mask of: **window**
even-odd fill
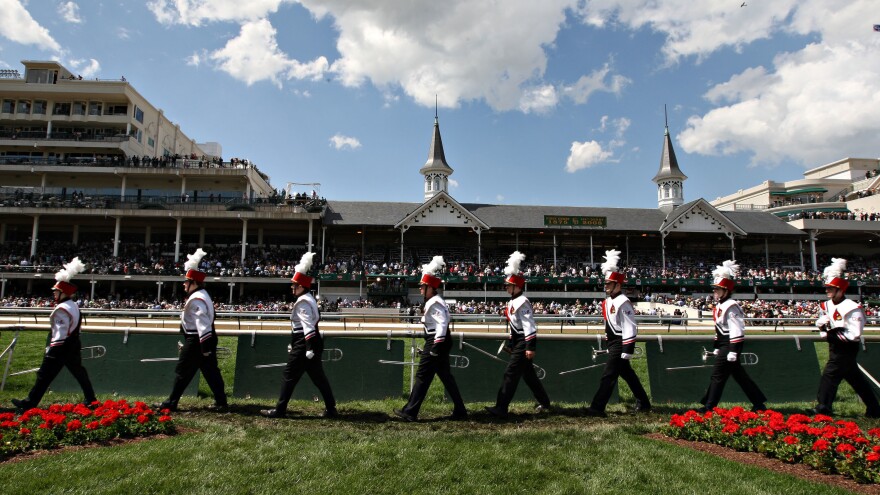
[[[142,132],[141,130],[137,130],[137,141],[138,143],[142,143]]]
[[[88,115],[101,115],[103,106],[102,102],[89,102],[88,111]]]
[[[155,143],[154,139],[150,137],[147,141],[148,146],[151,148],[155,147]]]
[[[17,106],[16,112],[18,113],[25,114],[30,114],[31,102],[28,100],[19,100]]]
[[[54,105],[52,115],[70,115],[71,109],[71,103],[67,102],[68,103],[55,103]]]
[[[72,115],[85,115],[86,109],[86,102],[82,101],[74,101],[72,108]]]
[[[134,108],[134,117],[138,122],[143,123],[144,121],[144,114],[143,110],[136,106]]]
[[[28,69],[26,76],[26,83],[40,83],[44,84],[49,83],[54,83],[54,81],[49,79],[50,75],[50,71],[47,69]]]
[[[127,115],[128,105],[124,104],[108,104],[105,109],[105,115]]]
[[[35,100],[33,103],[33,114],[45,115],[47,107],[47,102],[44,100]]]
[[[13,100],[6,99],[2,100],[2,109],[0,109],[0,113],[6,113],[10,114],[14,113],[15,101]]]

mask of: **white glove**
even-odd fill
[[[816,320],[815,326],[818,328],[829,325],[831,320],[829,316],[828,315],[824,315],[822,316]]]
[[[202,353],[203,356],[207,357],[211,355],[211,352],[206,352]]]
[[[827,332],[823,331],[820,331],[819,334],[820,338],[825,339],[827,338]]]
[[[717,357],[719,355],[720,351],[721,350],[717,348],[713,350],[712,354]]]
[[[735,352],[729,352],[727,355],[727,361],[729,362],[733,362],[737,361],[738,357],[737,353]]]
[[[634,354],[625,353],[621,353],[621,358],[625,360],[628,360],[632,359],[633,355]]]
[[[50,346],[46,346],[48,347],[45,347],[45,354],[48,354],[51,347]]]
[[[315,354],[312,350],[308,350],[305,355],[307,359],[312,359],[315,355]]]

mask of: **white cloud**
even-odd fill
[[[131,31],[124,27],[117,27],[116,32],[117,36],[119,39],[126,40],[130,39],[131,35]]]
[[[632,82],[631,80],[621,75],[611,73],[612,70],[609,64],[605,64],[602,68],[594,71],[590,75],[581,76],[575,84],[561,87],[561,93],[578,104],[584,104],[594,92],[601,91],[608,92],[619,95],[625,86]]]
[[[496,195],[496,198],[495,198],[498,203],[502,203],[505,199],[505,197],[501,194]]]
[[[206,51],[203,50],[194,52],[189,56],[185,58],[186,65],[195,67],[199,67],[208,57]]]
[[[450,178],[448,178],[448,183],[451,188],[458,188],[460,184],[459,183],[457,180]]]
[[[181,24],[193,26],[200,26],[203,22],[232,21],[238,22],[256,20],[276,12],[281,4],[288,3],[294,3],[294,0],[249,0],[245,1],[235,0],[153,0],[147,2],[147,6],[159,22],[165,24]]]
[[[33,45],[41,49],[60,52],[61,48],[57,41],[50,35],[48,30],[35,21],[20,0],[0,0],[0,35],[14,42],[27,45]]]
[[[677,137],[684,152],[712,155],[728,155],[744,152],[751,155],[753,164],[773,164],[789,159],[810,167],[846,156],[876,156],[876,137],[880,130],[880,121],[875,117],[880,111],[880,38],[871,30],[870,18],[877,4],[863,0],[852,2],[830,2],[808,1],[798,7],[788,28],[802,34],[817,32],[822,37],[797,51],[777,55],[770,67],[751,67],[710,88],[703,96],[711,103],[720,105],[704,114],[690,117],[685,130]],[[853,26],[863,27],[854,31]]]
[[[543,113],[551,109],[557,105],[558,101],[558,97],[555,88],[551,85],[544,85],[542,86],[525,89],[520,99],[519,108],[523,113]]]
[[[72,59],[68,61],[67,65],[73,69],[73,72],[76,72],[85,78],[89,78],[97,75],[100,70],[100,64],[97,60],[93,59],[84,60],[80,59]]]
[[[293,89],[292,92],[295,95],[304,98],[311,98],[312,95],[310,91],[306,90]]]
[[[276,39],[276,30],[266,18],[242,24],[239,35],[226,43],[225,47],[211,53],[210,58],[217,63],[218,68],[249,85],[265,80],[272,81],[276,86],[281,87],[281,79],[307,79],[316,80],[321,79],[328,68],[327,59],[323,56],[305,64],[289,58],[279,49]]]
[[[356,149],[361,147],[361,144],[359,140],[353,137],[345,136],[340,134],[336,134],[329,139],[331,146],[338,150],[348,149],[351,150]]]
[[[83,22],[79,14],[79,7],[77,3],[72,1],[67,1],[58,5],[57,11],[66,22],[78,24]]]
[[[584,142],[573,141],[570,150],[570,154],[567,160],[565,170],[571,174],[579,170],[591,167],[607,161],[613,156],[613,152],[603,148],[601,144],[594,140]]]

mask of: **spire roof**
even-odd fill
[[[428,158],[425,164],[419,172],[424,175],[437,172],[442,173],[448,176],[452,174],[454,170],[447,164],[446,160],[439,128],[439,121],[435,110],[435,119],[434,123],[433,136]]]
[[[667,123],[665,130],[664,141],[659,171],[652,180],[656,183],[663,180],[670,179],[686,180],[687,176],[683,174],[678,165],[671,139]]]

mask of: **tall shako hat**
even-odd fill
[[[524,289],[525,279],[520,273],[520,265],[525,259],[525,255],[518,251],[514,251],[507,261],[507,266],[504,270],[504,274],[506,275],[505,284],[511,284]]]
[[[723,288],[729,291],[733,291],[735,286],[734,280],[737,276],[739,272],[739,265],[735,264],[735,260],[725,260],[721,266],[717,266],[715,270],[713,270],[713,281],[712,286]]]
[[[442,256],[434,256],[431,262],[422,266],[422,276],[420,281],[420,285],[427,285],[437,289],[441,285],[442,281],[436,274],[445,267],[445,262]]]
[[[78,257],[76,257],[68,263],[63,265],[63,268],[56,273],[55,278],[56,282],[51,289],[59,290],[68,296],[72,296],[77,291],[77,287],[69,281],[76,275],[84,271],[85,266]]]
[[[601,270],[604,276],[606,282],[617,282],[622,284],[626,281],[624,274],[619,271],[618,264],[620,257],[621,251],[617,250],[608,250],[604,257],[606,261],[601,266]]]
[[[844,277],[844,272],[846,269],[847,260],[840,258],[832,258],[831,265],[825,268],[823,272],[824,285],[827,287],[835,287],[843,290],[844,292],[848,288],[849,282]]]
[[[199,247],[193,254],[187,255],[187,260],[184,265],[186,271],[185,278],[199,283],[203,283],[206,277],[206,273],[199,271],[199,265],[202,259],[207,253]]]
[[[311,287],[313,278],[307,274],[311,269],[315,252],[306,252],[301,258],[300,263],[295,266],[294,271],[294,275],[291,280],[291,282],[299,285],[307,289]]]

